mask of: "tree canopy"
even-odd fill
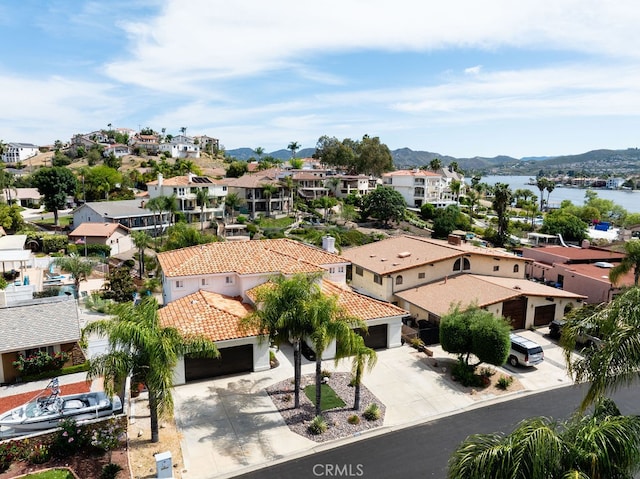
[[[398,222],[404,218],[406,207],[406,203],[402,195],[394,189],[382,186],[378,186],[375,190],[366,195],[363,199],[361,211],[361,215],[363,219],[372,218],[382,221],[386,225],[391,220]]]
[[[381,143],[379,137],[371,137],[364,135],[361,141],[357,141],[347,138],[341,142],[335,137],[325,136],[320,137],[316,145],[316,151],[313,156],[328,165],[346,169],[349,174],[363,174],[381,176],[384,172],[394,170],[392,155],[387,145]]]
[[[69,169],[62,167],[44,167],[37,170],[33,175],[33,184],[43,196],[46,209],[54,213],[54,224],[58,226],[58,210],[62,209],[66,206],[68,197],[75,194],[77,186],[77,181],[75,176]]]
[[[487,311],[474,306],[464,310],[461,309],[460,305],[456,305],[450,312],[441,318],[440,327],[440,343],[445,351],[455,354],[468,365],[472,354],[479,360],[474,366],[484,362],[495,365],[503,365],[507,359],[510,350],[509,323],[502,317],[498,317]]]
[[[587,231],[588,225],[578,217],[563,208],[553,211],[545,215],[541,232],[554,235],[561,234],[564,240],[575,241],[581,241],[587,237]]]

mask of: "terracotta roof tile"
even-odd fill
[[[338,255],[329,253],[319,248],[288,239],[275,239],[269,240],[238,242],[217,242],[161,253],[157,255],[165,277],[176,277],[234,272],[240,274],[280,273],[287,274],[321,272],[321,265],[344,263],[349,262]]]
[[[81,224],[70,233],[69,236],[74,237],[79,236],[108,238],[119,228],[127,231],[129,229],[117,223],[102,223],[86,222]]]
[[[174,327],[182,334],[186,336],[202,335],[213,341],[221,341],[258,335],[258,329],[241,327],[241,319],[253,312],[253,308],[249,305],[242,302],[240,297],[234,298],[201,290],[197,292],[174,301],[159,310],[159,316],[161,323],[164,327]]]

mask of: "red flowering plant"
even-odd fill
[[[56,352],[53,356],[44,351],[37,351],[37,352],[26,357],[23,355],[19,355],[18,359],[13,362],[13,366],[23,375],[27,376],[42,373],[40,372],[58,370],[62,368],[69,358],[69,354],[65,352]]]

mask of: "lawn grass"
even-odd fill
[[[24,479],[74,479],[74,475],[70,471],[66,469],[53,469],[55,470],[42,471],[44,472],[29,474],[25,476],[24,475]]]
[[[289,216],[281,218],[261,218],[259,222],[259,226],[264,229],[273,228],[286,228],[292,224],[296,220]]]
[[[326,384],[321,384],[321,410],[323,411],[345,406],[345,402],[340,398],[330,386]],[[305,394],[310,401],[315,405],[315,384],[305,386],[304,390]]]
[[[64,227],[65,226],[69,226],[73,218],[72,216],[59,216],[58,221],[59,219],[58,226]],[[36,224],[42,225],[44,226],[49,225],[53,225],[54,223],[54,219],[53,217],[32,221]]]

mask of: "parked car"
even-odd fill
[[[603,341],[598,336],[596,328],[587,326],[581,335],[576,336],[576,344],[580,347],[585,347],[589,348],[594,347],[599,347]],[[549,336],[558,340],[561,337],[563,328],[566,323],[564,320],[554,319],[549,326]]]
[[[529,339],[514,333],[510,333],[511,347],[508,359],[509,364],[514,367],[520,366],[533,366],[540,363],[544,360],[544,353],[542,347],[537,343]]]

